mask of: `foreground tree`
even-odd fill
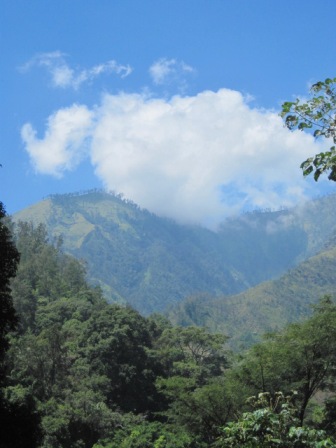
[[[311,90],[312,97],[306,101],[297,100],[293,102],[285,102],[282,106],[282,111],[280,115],[284,118],[286,127],[292,130],[298,129],[301,130],[311,130],[316,138],[324,137],[332,140],[332,145],[329,150],[318,154],[305,160],[301,165],[304,176],[313,173],[316,182],[322,173],[327,173],[330,180],[336,181],[336,91],[335,93],[336,78],[328,78],[324,81],[320,81],[312,85]]]
[[[5,353],[8,347],[8,333],[15,328],[17,322],[11,296],[10,281],[15,276],[19,259],[19,254],[12,240],[11,232],[4,222],[6,214],[3,204],[0,201],[0,384],[3,379],[4,373],[3,361]]]
[[[227,337],[220,334],[209,334],[204,328],[192,327],[176,327],[172,328],[166,328],[156,342],[156,354],[164,368],[164,375],[158,378],[156,383],[159,389],[169,402],[169,409],[163,413],[169,421],[197,436],[206,443],[210,443],[218,435],[217,428],[224,425],[232,415],[233,403],[223,373],[228,367],[228,353],[225,347]]]
[[[329,297],[325,297],[314,308],[314,313],[312,317],[303,322],[289,325],[285,330],[280,333],[268,335],[264,342],[253,347],[243,359],[234,374],[240,383],[249,388],[250,393],[267,392],[274,394],[280,389],[287,393],[294,389],[298,391],[297,400],[298,404],[297,415],[301,424],[303,424],[307,407],[313,396],[320,390],[333,390],[335,384],[336,354],[336,305]]]
[[[257,397],[253,397],[249,400],[255,409],[254,411],[244,413],[238,421],[230,423],[222,430],[223,434],[214,445],[217,448],[310,448],[335,447],[335,441],[328,437],[324,431],[317,430],[302,426],[296,416],[297,412],[291,401],[291,396],[286,397],[279,391],[272,400],[269,393],[260,393]]]
[[[0,428],[0,443],[2,448],[31,448],[36,447],[39,439],[38,422],[38,417],[34,411],[33,403],[22,399],[18,402],[14,404],[8,398],[5,389],[7,381],[6,373],[5,356],[9,347],[9,333],[17,328],[17,318],[13,304],[11,292],[11,280],[16,275],[19,259],[19,253],[12,239],[11,231],[5,221],[6,215],[5,208],[0,201],[0,419],[1,423]]]

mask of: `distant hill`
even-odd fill
[[[204,296],[192,296],[169,310],[168,317],[175,324],[186,326],[193,325],[206,327],[213,332],[222,332],[231,336],[231,346],[240,349],[246,347],[259,340],[262,334],[282,329],[287,323],[297,321],[308,316],[312,311],[312,305],[325,295],[336,296],[336,235],[335,233],[321,252],[301,263],[276,280],[264,282],[239,294],[214,299]]]
[[[316,254],[332,235],[336,221],[336,196],[330,196],[312,201],[295,210],[269,211],[258,211],[225,221],[217,232],[197,226],[185,226],[168,219],[161,218],[116,195],[98,191],[91,191],[80,194],[54,195],[14,215],[13,219],[45,224],[51,237],[62,236],[65,251],[85,261],[91,283],[100,285],[109,301],[127,302],[144,314],[164,310],[183,301],[187,296],[205,294],[216,298],[226,295],[235,295],[267,280],[276,278],[308,257]]]

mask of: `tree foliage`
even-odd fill
[[[15,276],[19,259],[19,254],[12,240],[11,232],[4,222],[6,214],[3,204],[0,201],[0,366],[2,364],[5,351],[8,347],[8,343],[7,336],[9,331],[14,329],[16,322],[15,312],[12,301],[10,283],[11,279]],[[2,378],[2,369],[0,368],[0,383]]]
[[[250,401],[256,409],[254,411],[245,413],[240,417],[238,421],[228,424],[223,430],[223,434],[214,445],[218,448],[310,448],[335,447],[334,442],[321,430],[317,430],[302,426],[296,416],[296,410],[291,401],[291,396],[284,396],[282,392],[278,392],[273,401],[268,393],[261,393],[256,397],[251,397]]]
[[[1,447],[6,448],[34,448],[39,439],[39,417],[34,411],[34,404],[33,400],[27,400],[22,396],[14,403],[9,400],[5,389],[8,385],[8,366],[5,359],[5,355],[9,348],[10,332],[14,330],[17,326],[17,315],[14,308],[11,292],[11,281],[16,274],[20,255],[13,241],[12,233],[10,229],[11,224],[6,217],[5,208],[0,201],[0,419],[1,423],[0,428],[0,439]]]
[[[316,138],[323,137],[332,141],[332,145],[329,150],[318,154],[305,160],[301,165],[305,177],[312,173],[316,182],[323,173],[328,173],[328,178],[336,182],[336,94],[335,90],[336,78],[328,78],[324,81],[320,81],[312,85],[311,90],[311,98],[305,101],[298,99],[293,102],[285,102],[282,106],[282,111],[280,115],[284,118],[286,126],[291,130],[297,129],[311,131]]]
[[[325,297],[318,304],[312,317],[302,322],[289,325],[284,331],[268,335],[263,342],[252,347],[240,363],[235,374],[239,381],[248,387],[251,394],[259,391],[275,393],[280,387],[286,394],[294,389],[298,391],[297,399],[299,403],[297,416],[302,424],[304,420],[307,407],[313,396],[319,391],[333,388],[336,379],[335,375],[336,369],[336,306],[329,297]]]
[[[2,390],[3,400],[1,420],[6,423],[0,438],[5,448],[77,448],[126,447],[183,448],[230,447],[227,437],[236,437],[244,431],[252,437],[256,437],[256,427],[269,428],[275,438],[280,431],[279,440],[301,440],[307,436],[322,442],[335,435],[334,414],[336,304],[328,297],[317,305],[311,318],[289,326],[281,332],[268,336],[263,343],[236,357],[226,349],[227,337],[222,334],[211,334],[205,328],[173,326],[167,319],[159,315],[144,317],[130,307],[106,303],[100,290],[87,285],[83,265],[63,253],[60,241],[50,245],[45,227],[20,222],[15,229],[15,240],[22,256],[16,277],[12,282],[12,293],[19,320],[18,329],[8,335],[10,346],[5,357],[8,379]],[[273,399],[278,389],[286,392],[297,389],[296,401],[288,421],[279,409],[252,409],[244,402],[249,395],[269,391]],[[321,419],[304,419],[307,408],[317,392],[326,394],[327,402],[319,402]],[[328,437],[322,438],[321,428],[328,431]],[[331,446],[298,444],[292,446]],[[15,421],[21,430],[15,432]],[[274,446],[270,445],[245,445],[240,446]]]

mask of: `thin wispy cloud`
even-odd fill
[[[324,149],[323,142],[315,141],[313,137],[299,131],[292,133],[285,128],[281,119],[275,112],[253,108],[249,99],[237,91],[222,89],[217,92],[205,91],[190,97],[176,96],[168,100],[137,94],[104,95],[100,104],[90,110],[84,106],[73,105],[54,114],[48,120],[44,136],[38,139],[32,125],[28,123],[22,128],[22,136],[26,149],[36,170],[41,173],[59,175],[76,166],[83,157],[89,157],[95,172],[107,189],[123,193],[128,198],[155,213],[185,222],[197,222],[214,226],[227,216],[250,207],[273,208],[292,205],[304,197],[310,185],[303,180],[299,166],[308,154],[318,153]]]
[[[115,74],[123,78],[127,77],[133,70],[130,65],[124,65],[120,64],[114,60],[110,60],[104,63],[85,69],[77,68],[73,68],[67,63],[65,55],[57,50],[56,52],[44,53],[38,54],[21,67],[21,71],[27,71],[34,67],[42,67],[47,70],[50,76],[53,87],[64,88],[72,88],[76,90],[83,84],[88,82],[92,82],[94,79],[103,74]]]
[[[189,65],[181,61],[174,59],[161,58],[153,63],[149,68],[149,72],[154,84],[159,85],[169,84],[174,83],[186,83],[186,76],[195,73],[195,69]]]

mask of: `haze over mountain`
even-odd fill
[[[51,237],[62,237],[65,251],[86,262],[90,283],[101,285],[108,300],[128,303],[145,315],[154,312],[162,312],[189,297],[205,294],[212,298],[235,295],[268,280],[277,278],[301,262],[317,253],[333,234],[336,220],[336,196],[332,195],[314,200],[294,209],[276,211],[262,210],[226,220],[216,232],[197,226],[180,225],[169,219],[160,218],[117,195],[95,190],[80,194],[54,195],[14,215],[14,221],[22,220],[45,224]],[[274,317],[282,324],[290,317],[292,308],[284,303],[285,298],[276,295],[277,307],[287,306],[287,311]],[[249,301],[243,294],[234,299],[223,299],[226,304],[233,301],[242,305],[238,308],[250,315]],[[268,294],[264,285],[253,290],[255,299],[261,303]],[[272,313],[271,308],[263,307],[263,314]],[[209,325],[208,321],[197,318],[203,324]],[[305,303],[312,302],[313,298],[303,299]],[[220,326],[214,317],[214,327]],[[329,251],[329,258],[333,258],[334,253]],[[280,290],[286,295],[285,289],[281,285]],[[217,316],[220,321],[223,309]],[[260,306],[252,303],[252,308]],[[263,322],[264,329],[269,324]],[[326,287],[325,292],[332,292]],[[213,308],[218,311],[217,305]]]

